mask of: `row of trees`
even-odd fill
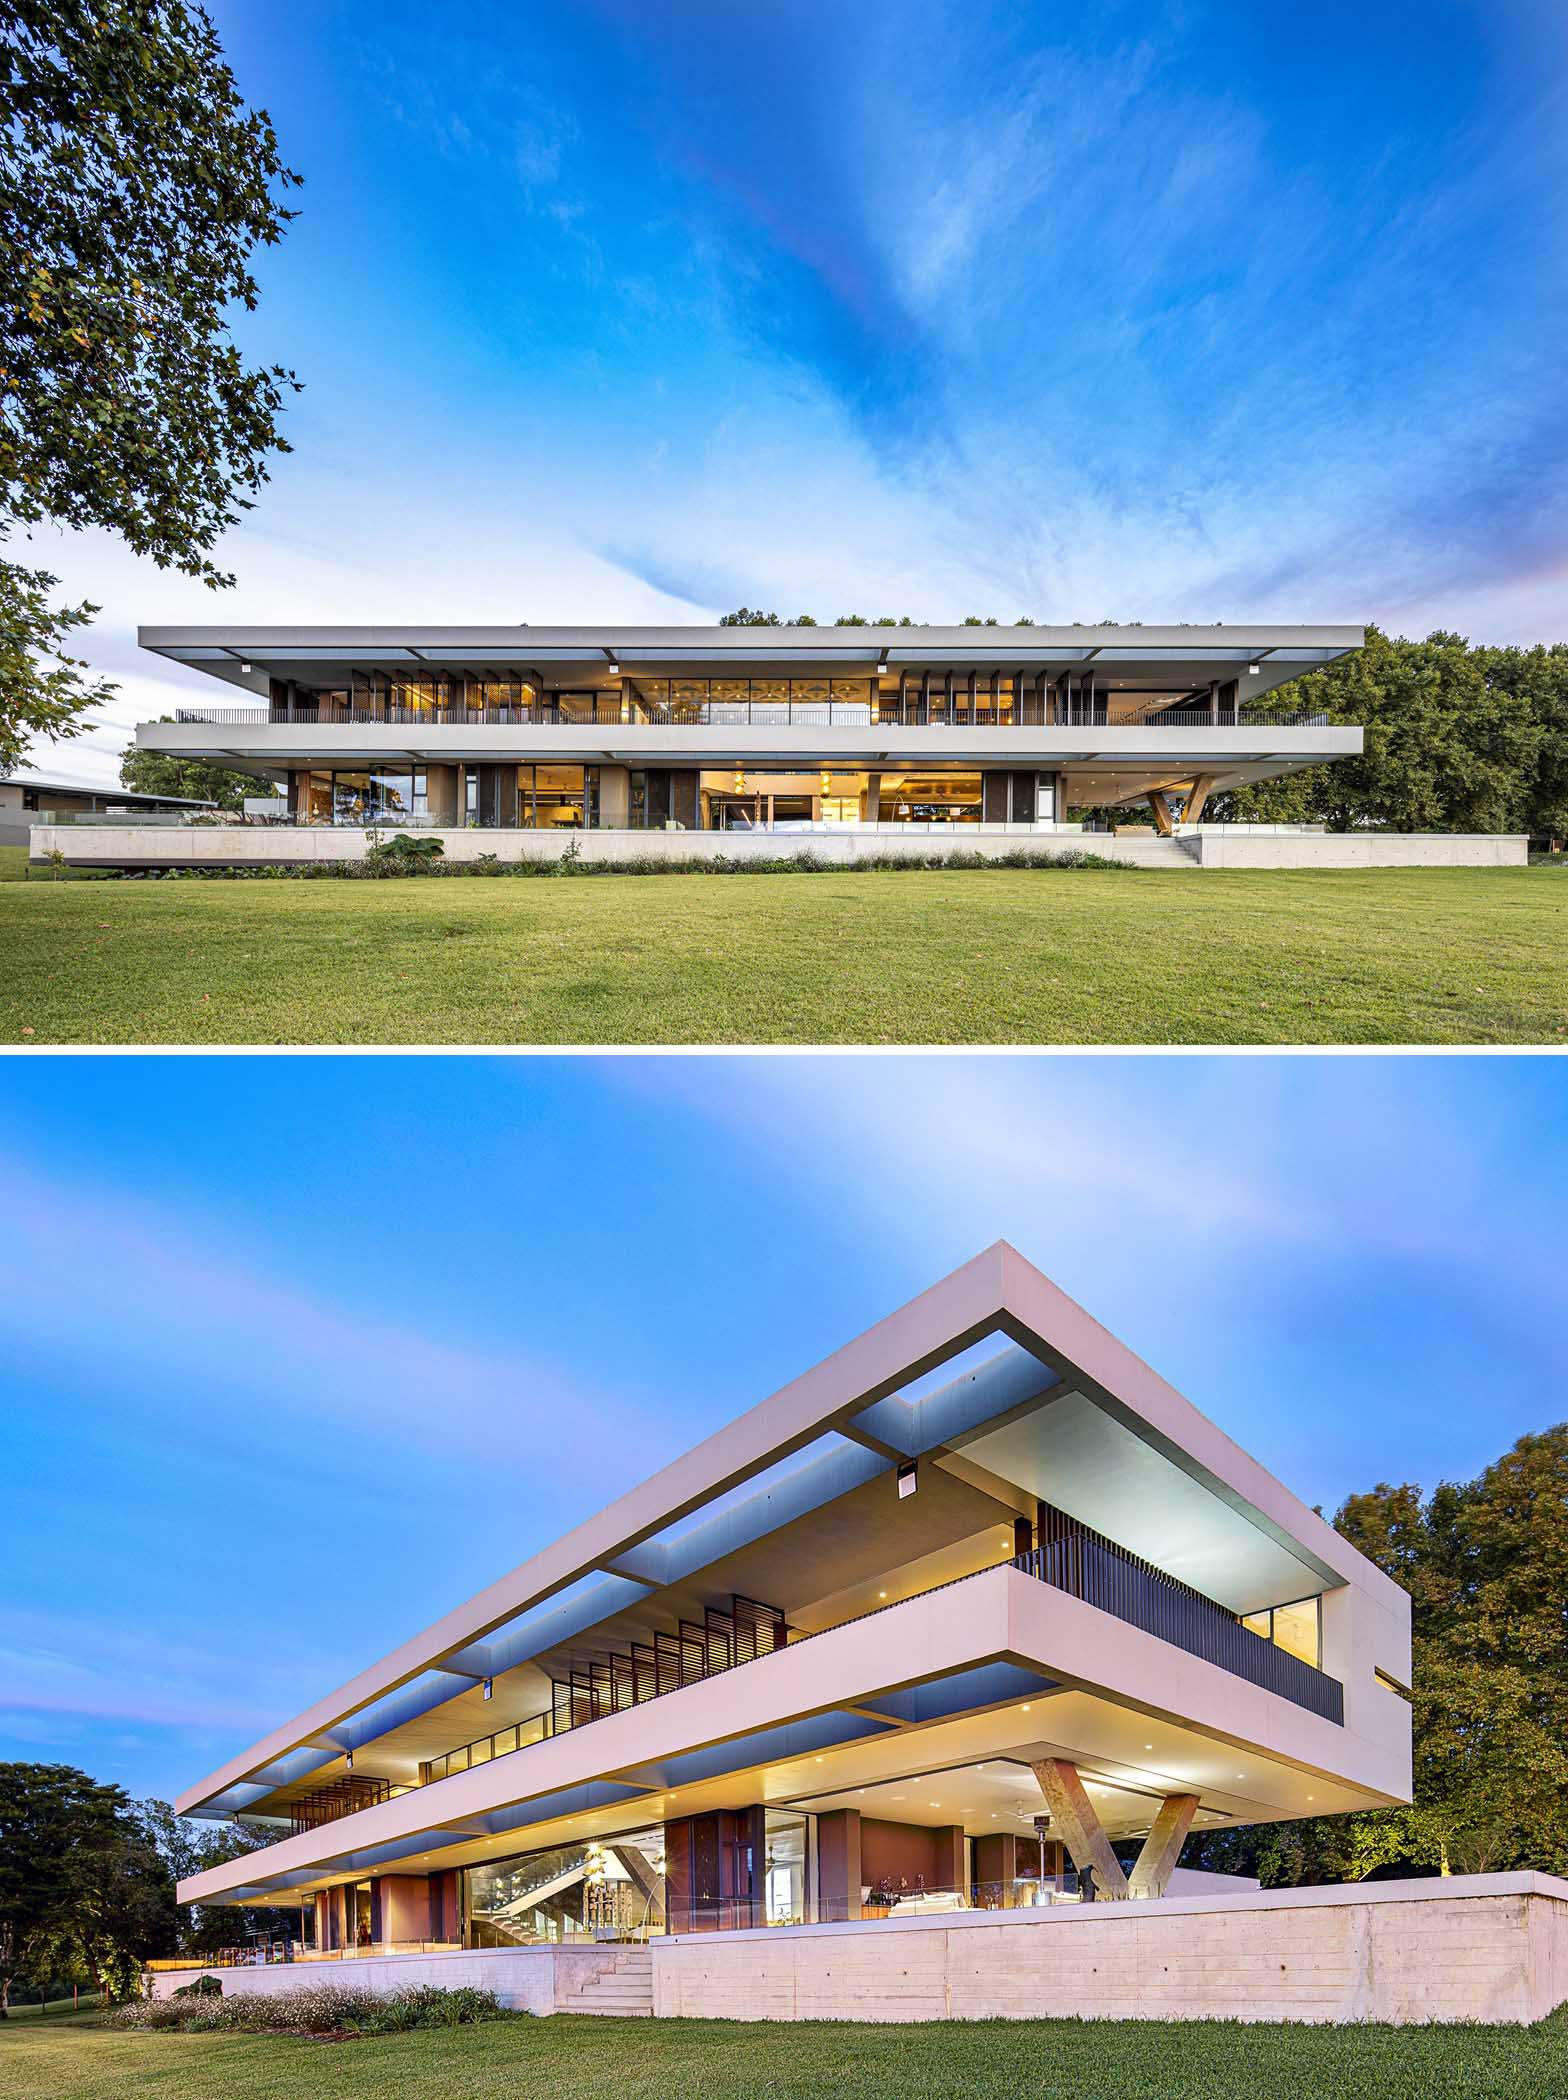
[[[0,2019],[7,2016],[13,1994],[25,1989],[44,1995],[75,1984],[103,1990],[111,1999],[131,1995],[144,1960],[177,1953],[209,1954],[270,1927],[278,1913],[178,1904],[176,1881],[253,1849],[260,1840],[230,1825],[208,1825],[179,1818],[163,1800],[134,1801],[118,1786],[98,1782],[71,1766],[0,1762]]]
[[[1471,644],[1456,633],[1435,632],[1420,642],[1391,638],[1372,627],[1363,649],[1263,697],[1252,710],[1264,714],[1297,707],[1364,730],[1363,754],[1215,798],[1209,813],[1218,820],[1325,823],[1340,831],[1367,825],[1398,831],[1524,832],[1557,840],[1568,834],[1568,644],[1496,647]]]
[[[1333,1519],[1337,1530],[1412,1594],[1415,1804],[1407,1808],[1203,1833],[1188,1841],[1183,1864],[1258,1876],[1266,1886],[1330,1883],[1379,1875],[1524,1869],[1568,1873],[1568,1422],[1523,1438],[1471,1483],[1442,1485],[1425,1501],[1416,1487],[1381,1485],[1347,1500]]]

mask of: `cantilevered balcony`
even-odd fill
[[[1246,1626],[1237,1615],[1095,1531],[1042,1504],[1037,1546],[1015,1557],[1013,1564],[1028,1574],[1288,1700],[1336,1724],[1344,1724],[1342,1683]]]
[[[1083,1524],[1041,1504],[1037,1546],[989,1566],[1007,1564],[1338,1725],[1343,1725],[1343,1688],[1339,1681],[1248,1627],[1236,1614]],[[654,1633],[647,1642],[579,1664],[553,1683],[552,1705],[540,1713],[421,1764],[420,1784],[432,1783],[695,1683],[854,1621],[841,1619],[811,1635],[789,1627],[773,1608],[736,1596],[728,1613],[710,1608],[702,1626],[682,1623],[675,1633]]]

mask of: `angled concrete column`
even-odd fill
[[[1158,790],[1150,790],[1147,798],[1152,812],[1157,830],[1161,836],[1172,837],[1174,828],[1169,803],[1164,793]]]
[[[1199,823],[1208,798],[1214,787],[1214,775],[1202,774],[1195,778],[1183,812],[1182,821],[1184,825]]]
[[[1093,1871],[1096,1893],[1112,1899],[1125,1898],[1128,1892],[1126,1879],[1075,1766],[1067,1760],[1051,1759],[1034,1763],[1032,1767],[1049,1810],[1054,1828],[1059,1832],[1080,1875],[1087,1868]]]
[[[1167,1796],[1163,1800],[1128,1879],[1128,1893],[1135,1897],[1158,1897],[1164,1893],[1199,1805],[1199,1797],[1193,1793]]]

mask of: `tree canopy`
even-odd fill
[[[0,543],[40,521],[114,531],[137,553],[217,587],[233,581],[214,562],[216,545],[268,477],[268,456],[287,449],[278,419],[295,377],[281,366],[248,364],[230,329],[231,312],[258,304],[251,256],[281,238],[290,217],[280,198],[299,178],[284,164],[267,114],[245,106],[206,10],[177,0],[13,0],[0,14],[0,85],[7,116],[0,138],[0,267],[9,295],[0,307]],[[68,650],[96,607],[53,603],[56,576],[0,558],[0,771],[16,763],[30,735],[70,736],[111,689]]]
[[[1337,1530],[1410,1592],[1412,1598],[1414,1782],[1413,1807],[1202,1834],[1188,1842],[1186,1864],[1257,1874],[1267,1886],[1360,1879],[1380,1871],[1568,1870],[1568,1422],[1523,1438],[1471,1483],[1441,1485],[1424,1501],[1416,1486],[1382,1484],[1347,1499],[1333,1519]]]
[[[218,767],[206,762],[131,746],[122,753],[118,775],[123,786],[137,792],[211,801],[225,810],[241,810],[245,797],[267,795],[271,782],[257,775]]]
[[[1250,711],[1265,714],[1298,708],[1365,729],[1363,754],[1213,798],[1208,813],[1215,821],[1324,822],[1337,831],[1368,824],[1398,831],[1520,832],[1557,837],[1568,835],[1568,644],[1527,648],[1472,645],[1459,635],[1437,631],[1422,641],[1392,639],[1373,626],[1362,649],[1263,696]]]
[[[173,1882],[159,1853],[120,1787],[101,1784],[73,1767],[29,1763],[0,1763],[0,2017],[6,2016],[12,1991],[20,1983],[43,1984],[52,1979],[98,1981],[112,1997],[126,1995],[143,1958],[172,1950],[176,1929]]]

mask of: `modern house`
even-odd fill
[[[176,820],[194,817],[214,807],[207,801],[100,786],[50,777],[26,770],[0,777],[0,844],[27,846],[32,829],[41,823],[69,822],[92,816],[155,816]]]
[[[180,1884],[181,1900],[299,1906],[302,1940],[320,1957],[378,1958],[404,1950],[699,1944],[946,1921],[1172,1904],[1173,1870],[1189,1832],[1409,1801],[1411,1788],[1409,1601],[1403,1591],[1012,1248],[996,1244],[186,1790],[180,1813],[241,1819],[269,1842]]]
[[[1213,793],[1360,752],[1362,733],[1269,698],[1280,687],[1362,645],[1361,627],[524,627],[143,627],[140,645],[221,685],[210,704],[195,692],[173,721],[140,725],[139,745],[284,780],[293,823],[357,828],[380,824],[532,831],[997,826],[1052,832],[1076,809],[1137,806],[1163,832],[1198,819]]]

